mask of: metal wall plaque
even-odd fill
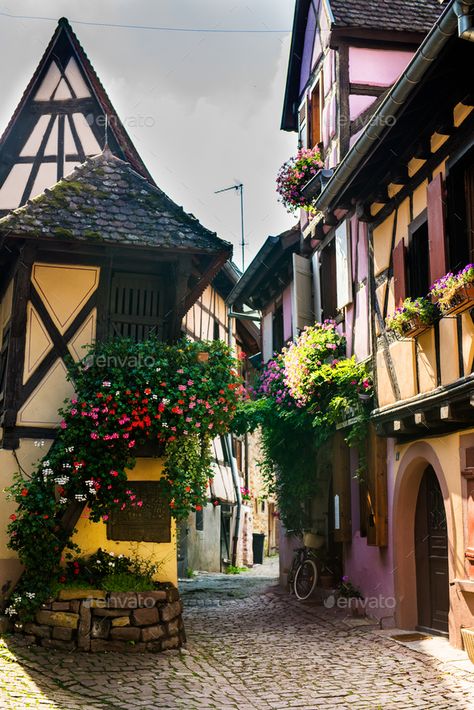
[[[134,507],[129,506],[123,510],[112,510],[107,523],[107,538],[111,540],[154,542],[162,543],[171,541],[171,518],[169,504],[163,497],[158,483],[151,481],[130,481],[130,487],[137,496],[137,500],[143,501],[143,505]]]

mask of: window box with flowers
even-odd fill
[[[450,272],[434,283],[430,291],[430,295],[433,301],[437,303],[443,315],[453,315],[464,311],[474,307],[474,264],[469,264],[456,274]]]
[[[285,207],[290,213],[295,212],[301,208],[311,214],[315,214],[316,210],[312,203],[303,193],[303,188],[323,167],[320,153],[317,148],[309,149],[301,148],[295,156],[289,159],[280,169],[277,176],[277,191],[280,200]]]
[[[426,298],[420,297],[416,299],[408,298],[397,308],[393,314],[386,319],[386,325],[388,330],[392,331],[402,338],[415,338],[429,328],[434,322],[438,315],[438,308]]]

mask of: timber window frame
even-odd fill
[[[430,277],[430,258],[429,239],[428,216],[427,208],[420,215],[411,222],[408,228],[408,247],[406,252],[407,262],[407,281],[408,291],[406,295],[414,299],[426,296],[431,286]]]
[[[159,276],[154,274],[130,273],[123,271],[117,271],[112,276],[110,290],[109,332],[111,337],[127,337],[137,342],[141,341],[153,334],[162,340],[163,334],[164,285]]]

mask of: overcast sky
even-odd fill
[[[55,20],[65,15],[70,21],[144,161],[159,186],[174,200],[220,236],[234,243],[234,258],[240,267],[240,205],[236,190],[216,196],[214,191],[239,182],[244,182],[247,265],[267,236],[281,232],[296,222],[276,200],[275,178],[278,168],[296,149],[296,136],[279,130],[288,57],[294,0],[100,0],[41,0],[0,0],[0,56],[2,68],[0,75],[0,132],[4,129],[56,26]],[[92,26],[78,21],[198,29],[286,30],[280,33],[225,33],[179,32]],[[45,16],[52,19],[15,19],[1,14]]]

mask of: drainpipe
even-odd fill
[[[230,434],[227,434],[223,440],[227,449],[227,457],[230,463],[232,477],[236,499],[236,514],[232,542],[231,562],[232,566],[236,566],[237,556],[237,552],[240,529],[242,506],[242,500],[239,476],[234,456],[232,450],[232,439]],[[228,312],[228,343],[230,348],[233,349],[235,345],[233,335],[233,317],[230,306]]]
[[[457,0],[454,4],[454,9],[456,13],[458,22],[458,34],[460,38],[470,41],[474,41],[474,0]]]

